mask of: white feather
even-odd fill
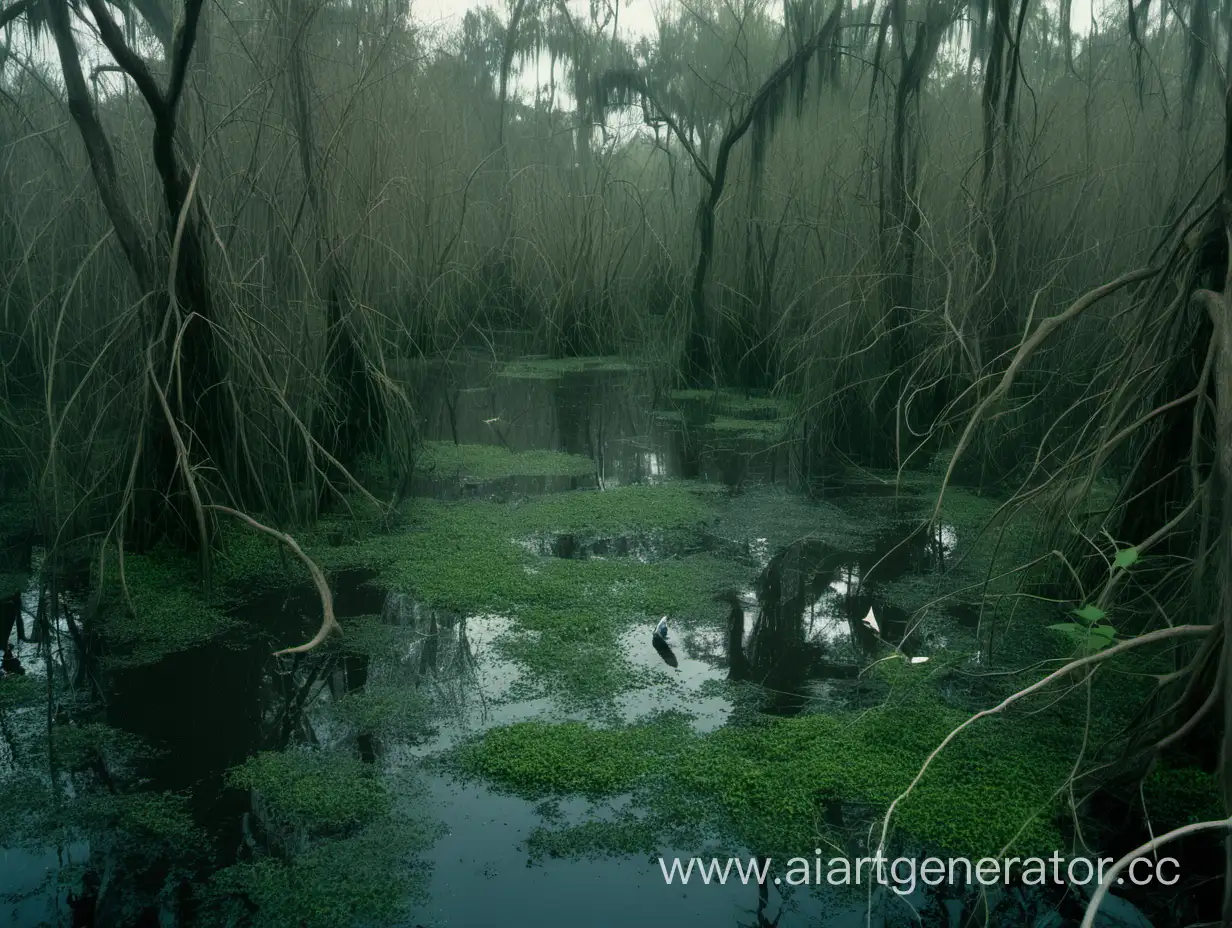
[[[866,616],[862,620],[864,624],[876,633],[880,634],[880,628],[871,606]]]

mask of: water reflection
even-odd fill
[[[717,598],[729,608],[725,624],[728,679],[754,682],[766,690],[765,712],[787,715],[802,711],[824,685],[832,694],[834,681],[854,680],[869,661],[895,648],[918,661],[920,646],[903,610],[879,597],[878,588],[908,572],[939,568],[954,550],[958,539],[952,527],[944,525],[912,546],[897,543],[902,536],[894,533],[868,553],[856,556],[816,541],[804,540],[785,546],[768,559],[752,591],[729,591]],[[881,629],[875,630],[861,620],[875,606]]]
[[[765,435],[708,429],[705,424],[710,413],[687,406],[688,416],[669,409],[670,419],[659,416],[654,403],[670,404],[670,400],[656,393],[654,382],[646,372],[593,369],[553,373],[547,370],[524,376],[508,376],[504,364],[487,355],[461,351],[447,361],[424,361],[413,364],[407,374],[426,414],[422,424],[425,439],[466,444],[495,444],[516,452],[545,448],[586,456],[595,461],[598,486],[604,488],[681,478],[705,480],[733,487],[781,481],[790,474],[788,445]],[[568,478],[502,481],[497,492],[538,493],[572,488]],[[416,492],[436,496],[458,495],[457,483],[416,480]]]

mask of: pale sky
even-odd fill
[[[424,24],[448,27],[459,24],[466,10],[482,5],[492,7],[505,18],[505,0],[412,0],[412,16]],[[676,6],[682,0],[620,0],[619,31],[621,37],[628,39],[653,33],[655,28],[656,10]],[[1087,33],[1093,0],[1072,0],[1071,22],[1076,33]],[[588,0],[568,0],[570,10],[583,17],[587,16]],[[1056,7],[1056,0],[1045,0],[1048,6]]]
[[[494,9],[503,20],[507,20],[510,3],[506,0],[411,0],[411,17],[422,25],[446,31],[460,25],[463,16],[469,9],[486,6]],[[598,0],[599,4],[620,2],[618,33],[621,38],[634,41],[638,36],[655,34],[657,14],[682,5],[683,0]],[[513,94],[524,99],[534,95],[536,87],[548,79],[545,61],[525,62],[513,79],[511,89]],[[1071,0],[1071,27],[1076,34],[1085,35],[1090,31],[1092,0]],[[583,19],[588,18],[590,0],[566,0],[571,12]],[[568,105],[569,96],[565,87],[558,89],[558,100],[563,105]],[[1055,12],[1059,0],[1042,0]],[[1106,7],[1110,0],[1093,0]],[[776,5],[782,0],[768,0],[769,4]]]
[[[467,10],[482,5],[492,7],[505,19],[505,5],[503,0],[411,0],[412,17],[424,24],[448,27],[458,25]],[[619,15],[619,35],[627,39],[653,32],[655,23],[655,9],[661,5],[674,3],[678,0],[622,0]],[[589,0],[568,0],[570,11],[584,18],[588,16]]]

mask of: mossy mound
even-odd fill
[[[824,800],[865,803],[880,814],[910,782],[927,756],[966,715],[936,704],[877,709],[861,714],[808,714],[755,727],[727,728],[696,740],[696,750],[684,755],[673,776],[681,805],[702,812],[721,811],[720,820],[744,846],[791,851],[817,839],[816,824]],[[974,857],[998,852],[1004,847],[1023,852],[1057,847],[1060,836],[1053,822],[1058,808],[1052,795],[1069,773],[1062,754],[1046,751],[1006,723],[994,720],[949,745],[894,816],[895,827],[907,840]]]
[[[124,793],[93,793],[77,801],[69,814],[74,824],[85,827],[88,833],[105,833],[122,848],[135,841],[140,854],[156,857],[160,849],[164,852],[174,852],[176,856],[202,854],[207,844],[206,836],[194,821],[189,805],[189,796],[179,793],[148,791],[136,791]]]
[[[380,616],[367,615],[347,619],[343,635],[330,639],[327,646],[340,648],[347,653],[373,659],[389,659],[406,652],[415,636],[413,629],[384,621]]]
[[[420,857],[441,833],[440,825],[411,812],[409,784],[352,757],[334,751],[302,749],[258,754],[226,774],[229,785],[252,789],[268,836],[268,826],[299,829],[299,840],[258,845],[254,858],[217,871],[199,896],[213,923],[264,926],[300,925],[315,928],[353,928],[358,924],[402,924],[412,905],[424,899],[428,872]]]
[[[52,738],[57,763],[70,770],[82,770],[91,767],[97,760],[101,760],[109,771],[130,764],[133,759],[142,755],[148,756],[151,752],[140,738],[122,730],[97,722],[88,722],[80,725],[55,724],[52,728]]]
[[[354,758],[327,751],[303,749],[258,754],[227,773],[226,781],[229,786],[251,790],[258,794],[270,816],[278,825],[307,829],[312,832],[342,830],[368,822],[388,811],[390,800],[386,787],[373,767]]]
[[[160,550],[147,554],[126,556],[124,560],[124,580],[121,584],[117,557],[107,559],[107,575],[104,579],[104,604],[100,614],[101,633],[107,645],[105,661],[112,668],[119,669],[152,664],[172,653],[181,652],[217,639],[239,627],[239,622],[227,615],[220,598],[203,595],[197,578],[195,562],[177,553]]]
[[[492,481],[513,477],[580,477],[593,475],[595,463],[585,456],[540,450],[515,453],[499,445],[455,444],[444,442],[426,442],[421,458],[417,462],[417,469],[420,473],[477,481]]]
[[[370,683],[360,690],[346,695],[337,702],[338,714],[361,732],[375,732],[395,737],[416,738],[426,733],[430,727],[430,705],[425,695],[415,688],[390,684]]]
[[[539,798],[552,795],[579,794],[595,799],[626,792],[665,764],[689,742],[691,735],[686,718],[665,714],[634,725],[600,729],[581,722],[550,723],[535,721],[523,722],[490,731],[486,736],[455,751],[454,760],[462,772],[483,776],[526,798]]]

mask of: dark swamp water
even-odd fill
[[[537,732],[518,723],[587,722],[595,726],[682,726],[680,738],[704,739],[835,714],[878,711],[896,686],[876,670],[891,661],[907,672],[948,664],[934,688],[950,708],[983,707],[991,696],[978,682],[992,634],[974,593],[933,608],[943,571],[994,544],[975,528],[993,506],[969,492],[935,533],[915,533],[932,478],[922,475],[897,487],[889,475],[850,471],[802,489],[785,402],[765,398],[664,393],[648,373],[614,364],[506,366],[477,355],[449,364],[429,363],[405,373],[424,412],[425,464],[416,474],[409,506],[498,515],[524,561],[524,573],[583,585],[627,566],[652,585],[659,569],[705,574],[694,597],[667,588],[660,599],[702,604],[671,614],[667,645],[651,637],[657,616],[638,607],[658,594],[630,596],[627,615],[595,617],[599,632],[580,638],[552,623],[568,604],[534,621],[494,594],[492,607],[445,608],[372,568],[335,569],[330,578],[343,628],[376,628],[380,647],[275,660],[270,651],[310,632],[320,607],[308,585],[255,591],[231,611],[238,623],[223,635],[143,661],[96,668],[76,652],[67,618],[50,645],[19,638],[15,652],[30,679],[44,685],[49,668],[64,691],[59,728],[109,734],[61,789],[176,796],[184,823],[162,826],[168,846],[151,856],[136,854],[103,826],[14,841],[0,855],[0,925],[340,924],[338,912],[354,911],[354,924],[424,926],[756,926],[967,925],[974,897],[958,891],[865,896],[839,890],[740,885],[665,885],[657,857],[765,852],[710,820],[691,833],[641,826],[660,811],[634,788],[556,789],[576,747],[545,741],[544,757],[479,753],[478,767],[446,760],[486,731]],[[249,783],[227,775],[259,752],[309,747],[356,763],[385,783],[398,821],[365,845],[349,826],[364,818],[368,773],[330,774],[296,800],[327,818],[351,802],[325,830],[276,815],[272,798],[297,769]],[[1057,928],[1081,914],[1079,891],[1045,895],[1016,889],[994,895],[992,923]],[[26,748],[47,709],[36,706],[7,712],[0,754],[8,810],[19,807],[17,773],[37,765]],[[860,798],[832,794],[813,801],[819,835],[843,835],[854,852],[877,816]],[[582,492],[657,503],[670,510],[702,503],[709,517],[695,525],[611,516]],[[247,901],[225,911],[201,902],[193,888],[233,864]],[[1114,902],[1100,925],[1170,925],[1157,906],[1150,922],[1129,902]],[[308,861],[286,873],[252,867],[266,855]],[[479,557],[463,566],[479,589],[495,583]],[[461,521],[441,536],[440,559],[454,556],[449,546],[472,523]],[[65,594],[59,614],[81,611],[87,591]],[[502,453],[554,452],[525,467]],[[131,756],[113,746],[130,735],[144,747]],[[25,596],[26,632],[41,603]],[[91,894],[112,899],[87,918]],[[862,621],[872,608],[879,634]]]

